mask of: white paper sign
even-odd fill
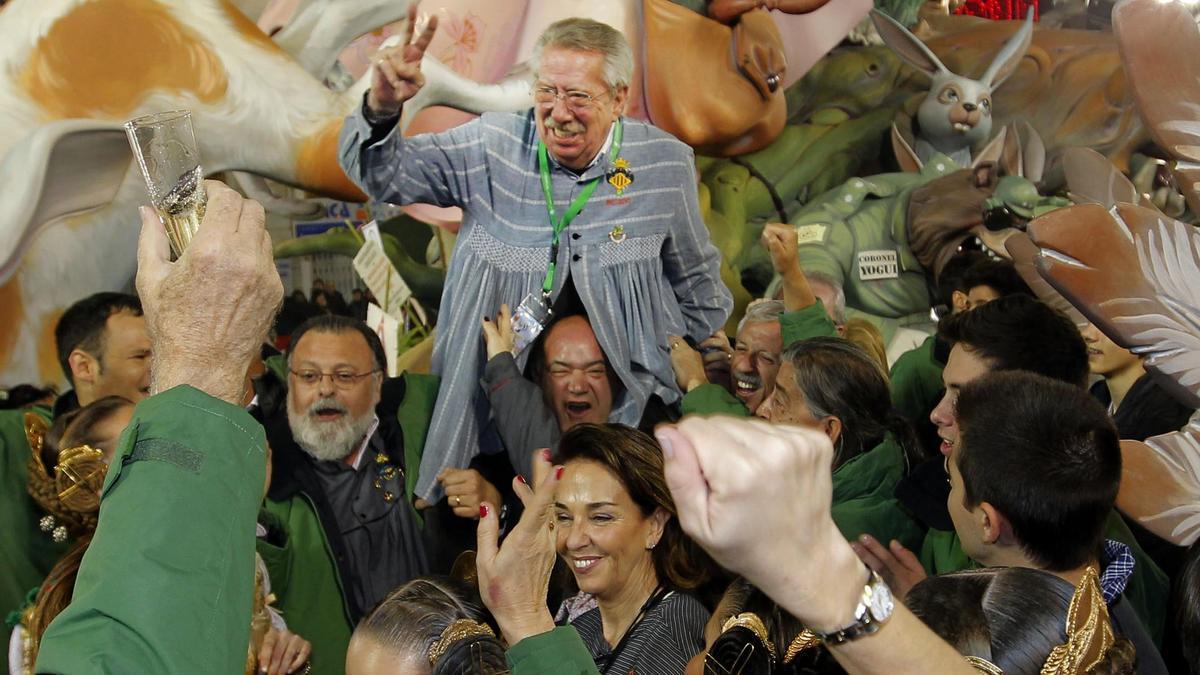
[[[898,255],[895,250],[873,250],[859,252],[857,257],[859,278],[864,281],[868,280],[891,279],[898,278],[899,274]]]
[[[375,242],[382,246],[382,240],[379,226],[376,220],[372,220],[360,226],[360,231],[366,240]]]
[[[388,377],[398,377],[398,357],[399,321],[386,314],[376,303],[368,303],[367,323],[378,335],[382,343],[386,357]]]
[[[377,299],[381,301],[383,310],[393,318],[399,320],[403,319],[403,306],[412,293],[384,252],[381,244],[367,239],[353,261],[354,268]]]

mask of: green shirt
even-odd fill
[[[255,521],[265,479],[266,454],[264,429],[244,410],[185,385],[140,401],[123,435],[105,481],[98,528],[80,567],[71,604],[53,621],[44,634],[35,669],[39,673],[240,673],[244,669],[249,641],[254,574]]]
[[[844,536],[851,541],[864,534],[870,534],[885,545],[894,538],[907,547],[914,548],[920,544],[924,529],[893,495],[896,485],[906,473],[906,463],[903,449],[889,433],[882,442],[874,448],[846,462],[833,472],[832,498],[833,502],[831,516]]]
[[[919,346],[901,355],[892,366],[890,381],[893,405],[900,413],[914,425],[924,423],[928,418],[929,413],[937,404],[943,389],[942,374],[944,366],[934,358],[935,336],[930,336]]]

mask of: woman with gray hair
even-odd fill
[[[777,424],[795,424],[823,432],[833,444],[833,517],[845,537],[852,540],[867,533],[882,541],[920,542],[922,530],[892,496],[897,483],[920,458],[918,445],[906,420],[893,410],[887,377],[880,364],[858,346],[842,338],[818,337],[798,342],[785,349],[774,392],[759,409],[757,416]]]

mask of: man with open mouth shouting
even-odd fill
[[[258,540],[258,549],[273,578],[289,580],[275,588],[277,608],[286,613],[291,629],[313,637],[313,665],[315,672],[340,668],[354,625],[393,588],[428,571],[437,552],[429,546],[415,509],[412,486],[437,386],[435,377],[407,374],[386,380],[386,357],[378,336],[359,320],[327,314],[309,320],[295,331],[288,359],[286,411],[264,411],[268,440],[274,450],[273,477],[260,521],[268,532]]]
[[[533,453],[543,448],[556,448],[560,436],[576,425],[584,423],[602,424],[608,421],[614,405],[614,391],[620,388],[586,316],[576,314],[560,317],[552,323],[531,349],[528,379],[523,376],[512,353],[513,334],[507,305],[502,305],[495,321],[484,319],[483,328],[488,357],[482,382],[496,415],[497,429],[504,443],[513,467],[521,475],[531,475]]]

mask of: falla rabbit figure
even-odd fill
[[[936,153],[944,154],[963,167],[973,165],[973,151],[983,145],[992,135],[992,100],[994,91],[1015,71],[1031,42],[1033,27],[1033,8],[1030,8],[1024,23],[1004,44],[982,76],[976,80],[950,71],[931,50],[905,27],[887,15],[876,10],[872,10],[872,19],[880,36],[888,46],[910,65],[931,78],[931,89],[917,111],[917,131],[913,151],[922,164]]]

